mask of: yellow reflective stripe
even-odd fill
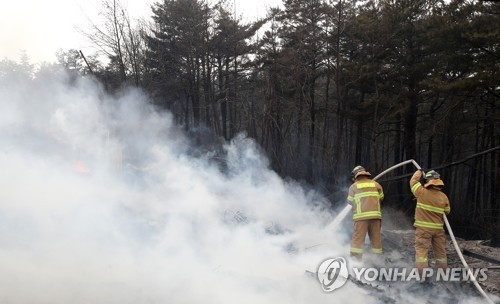
[[[382,254],[382,248],[371,248],[371,252],[374,253],[378,254]]]
[[[351,252],[358,253],[363,253],[363,248],[361,248],[351,247],[350,250]]]
[[[356,213],[361,213],[361,203],[359,198],[355,198],[356,208]]]
[[[411,191],[414,195],[415,193],[415,192],[421,185],[420,181],[419,183],[418,181],[416,184],[411,187]]]
[[[435,258],[436,262],[446,263],[447,262],[447,258],[436,258],[436,260]]]
[[[428,262],[428,258],[426,257],[416,257],[416,262],[419,263]]]
[[[444,208],[444,212],[448,214],[449,212],[450,214],[451,208],[448,206]]]
[[[384,193],[382,192],[383,193],[379,193],[379,198],[381,201],[384,197]]]
[[[379,198],[379,194],[380,195],[378,191],[365,191],[367,192],[362,192],[354,195],[354,199],[356,202],[356,212],[353,216],[353,219],[365,218],[366,217],[377,216],[381,217],[380,207],[379,203],[377,207],[378,210],[376,211],[362,212],[361,204],[361,200],[362,198],[371,197],[375,197]]]
[[[376,187],[375,183],[371,182],[367,183],[358,183],[357,186],[358,189],[373,187]]]
[[[443,228],[443,224],[441,223],[436,223],[421,221],[417,221],[417,219],[414,223],[414,226],[419,227],[426,228],[441,229]]]
[[[367,212],[364,212],[356,214],[353,215],[353,219],[357,219],[362,218],[374,216],[382,216],[380,211],[371,211]]]
[[[418,202],[416,208],[419,208],[424,210],[433,212],[441,214],[444,214],[445,208],[442,208],[429,205]]]
[[[365,191],[367,192],[362,192],[354,195],[354,198],[359,198],[375,196],[373,197],[379,197],[379,192],[377,191]]]
[[[349,201],[354,201],[354,197],[352,196],[348,196],[347,199]]]

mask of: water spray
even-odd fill
[[[458,244],[455,237],[446,215],[443,213],[443,218],[453,244],[456,251],[464,267],[469,273],[473,283],[480,294],[483,296],[487,303],[494,304],[494,303],[488,296],[479,284],[476,279],[476,278],[465,260]],[[326,230],[335,229],[350,211],[352,206],[348,204],[346,206],[337,216],[326,228]],[[415,160],[411,159],[400,163],[389,168],[379,174],[373,178],[373,181],[378,179],[387,173],[395,169],[400,167],[412,163],[418,170],[422,170],[420,166]]]

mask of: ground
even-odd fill
[[[488,268],[487,274],[489,278],[483,282],[479,282],[483,289],[488,292],[500,297],[500,264],[490,263],[478,258],[471,257],[467,255],[463,255],[470,268]],[[500,261],[500,247],[491,247],[487,241],[481,240],[466,241],[464,240],[456,240],[461,250],[466,250]],[[449,263],[449,267],[461,267],[462,264],[457,253],[454,249],[452,242],[448,239],[447,246],[447,251]]]
[[[414,230],[387,230],[383,232],[384,240],[384,248],[386,252],[393,250],[398,250],[405,259],[413,258],[414,254]],[[479,283],[485,291],[494,295],[500,297],[500,264],[485,261],[481,259],[472,257],[467,255],[463,255],[470,268],[474,269],[479,268],[488,268],[487,273],[488,279]],[[467,240],[457,239],[457,243],[462,251],[467,251],[499,261],[500,261],[500,248],[489,246],[488,240]],[[448,267],[453,268],[462,268],[463,266],[450,238],[447,235],[447,245]]]

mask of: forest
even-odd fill
[[[151,20],[132,21],[124,5],[117,0],[103,0],[101,20],[94,20],[84,34],[99,50],[94,54],[84,54],[76,49],[61,51],[58,55],[59,64],[79,75],[91,75],[99,80],[108,92],[115,93],[130,85],[145,90],[157,107],[171,111],[176,121],[202,146],[217,138],[229,140],[242,132],[255,140],[269,158],[271,167],[283,177],[303,181],[320,190],[335,204],[344,204],[352,167],[362,165],[374,174],[402,161],[414,158],[425,170],[434,169],[441,174],[452,208],[450,220],[458,236],[492,240],[500,244],[500,50],[500,3],[493,1],[461,0],[380,0],[356,1],[334,0],[284,0],[279,7],[269,8],[265,18],[246,22],[235,12],[232,2],[212,2],[204,0],[163,0],[151,5]],[[413,168],[406,168],[381,181],[386,193],[385,204],[403,211],[411,218],[414,208],[408,184]]]

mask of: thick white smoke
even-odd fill
[[[170,114],[155,110],[140,91],[132,90],[117,97],[107,96],[92,80],[69,77],[63,73],[51,73],[32,79],[20,79],[4,75],[0,82],[0,183],[0,303],[257,303],[324,302],[332,300],[332,295],[323,293],[318,282],[303,274],[306,269],[314,271],[323,259],[348,253],[341,236],[325,234],[321,229],[331,219],[326,199],[292,182],[286,182],[273,172],[253,141],[242,135],[223,146],[224,165],[212,160],[214,151],[193,152],[187,137],[174,125]],[[335,293],[335,299],[352,299],[347,286]],[[338,244],[315,250],[304,249],[319,243]]]
[[[203,150],[192,145],[189,138],[175,125],[169,113],[156,110],[139,90],[131,90],[116,97],[106,95],[94,81],[46,71],[34,79],[0,73],[0,262],[0,303],[329,303],[380,302],[379,296],[349,283],[332,293],[324,293],[315,277],[304,274],[305,270],[315,271],[318,265],[327,258],[347,256],[349,235],[324,230],[332,218],[328,200],[294,182],[283,180],[273,171],[255,143],[241,134],[216,151]],[[407,303],[426,303],[425,297],[412,297]]]

